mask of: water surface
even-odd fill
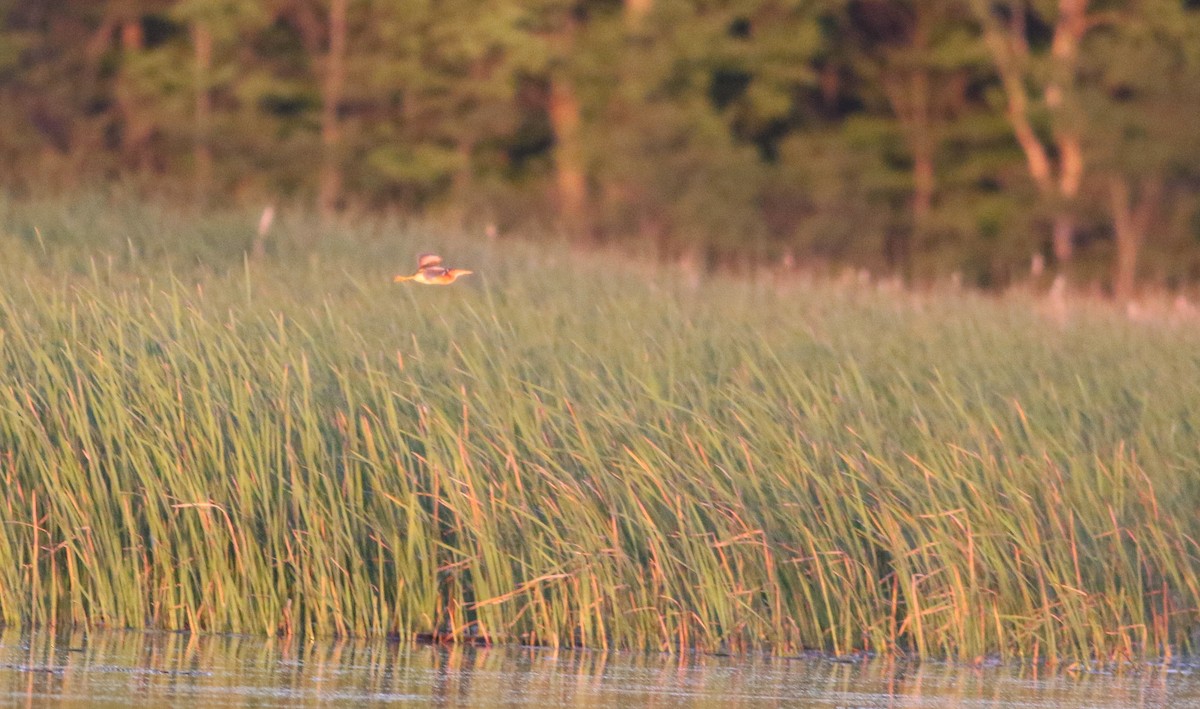
[[[0,706],[132,706],[281,707],[345,705],[371,706],[516,707],[562,706],[595,708],[684,707],[723,709],[773,707],[857,708],[862,707],[1019,707],[1034,709],[1200,706],[1200,667],[1185,664],[1144,666],[1110,673],[1051,672],[1027,666],[964,667],[937,663],[912,664],[879,660],[846,664],[824,659],[733,658],[511,648],[452,648],[413,646],[382,642],[302,642],[232,636],[193,636],[158,633],[110,632],[61,636],[0,632]]]

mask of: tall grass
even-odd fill
[[[1200,336],[1193,327],[1130,323],[1101,312],[1048,322],[1021,299],[886,294],[831,286],[715,279],[692,289],[673,274],[636,269],[613,260],[380,223],[321,228],[284,219],[265,260],[245,260],[253,215],[188,216],[82,200],[66,204],[0,206],[0,515],[0,618],[5,624],[100,625],[274,634],[373,635],[657,649],[891,651],[969,658],[987,654],[1050,660],[1131,657],[1194,650],[1199,606]],[[432,246],[479,274],[451,289],[390,284],[390,273]]]

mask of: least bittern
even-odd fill
[[[461,276],[472,274],[472,270],[453,268],[448,269],[442,266],[442,258],[436,254],[426,253],[418,256],[418,266],[416,272],[411,275],[398,275],[394,277],[394,282],[412,281],[429,285],[443,285],[452,283]]]

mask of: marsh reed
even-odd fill
[[[1192,327],[1134,323],[1098,312],[1061,322],[1044,319],[1028,303],[966,294],[915,296],[817,284],[771,287],[720,277],[693,288],[673,275],[623,270],[604,258],[376,223],[319,228],[281,219],[269,251],[252,260],[253,215],[193,216],[86,201],[0,208],[0,619],[7,625],[122,627],[658,649],[902,652],[969,659],[987,655],[1050,661],[1128,658],[1195,650],[1200,592],[1197,509],[1200,492],[1200,334]],[[433,243],[480,274],[463,288],[408,288],[390,284],[390,271]]]

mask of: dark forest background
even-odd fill
[[[632,249],[666,260],[729,268],[784,264],[813,269],[862,268],[919,283],[953,276],[986,288],[1057,273],[1125,299],[1145,287],[1174,289],[1200,283],[1200,0],[0,0],[0,188],[15,196],[88,190],[114,183],[186,205],[307,203],[323,214],[380,210],[446,217],[507,232],[550,228],[583,244]]]

